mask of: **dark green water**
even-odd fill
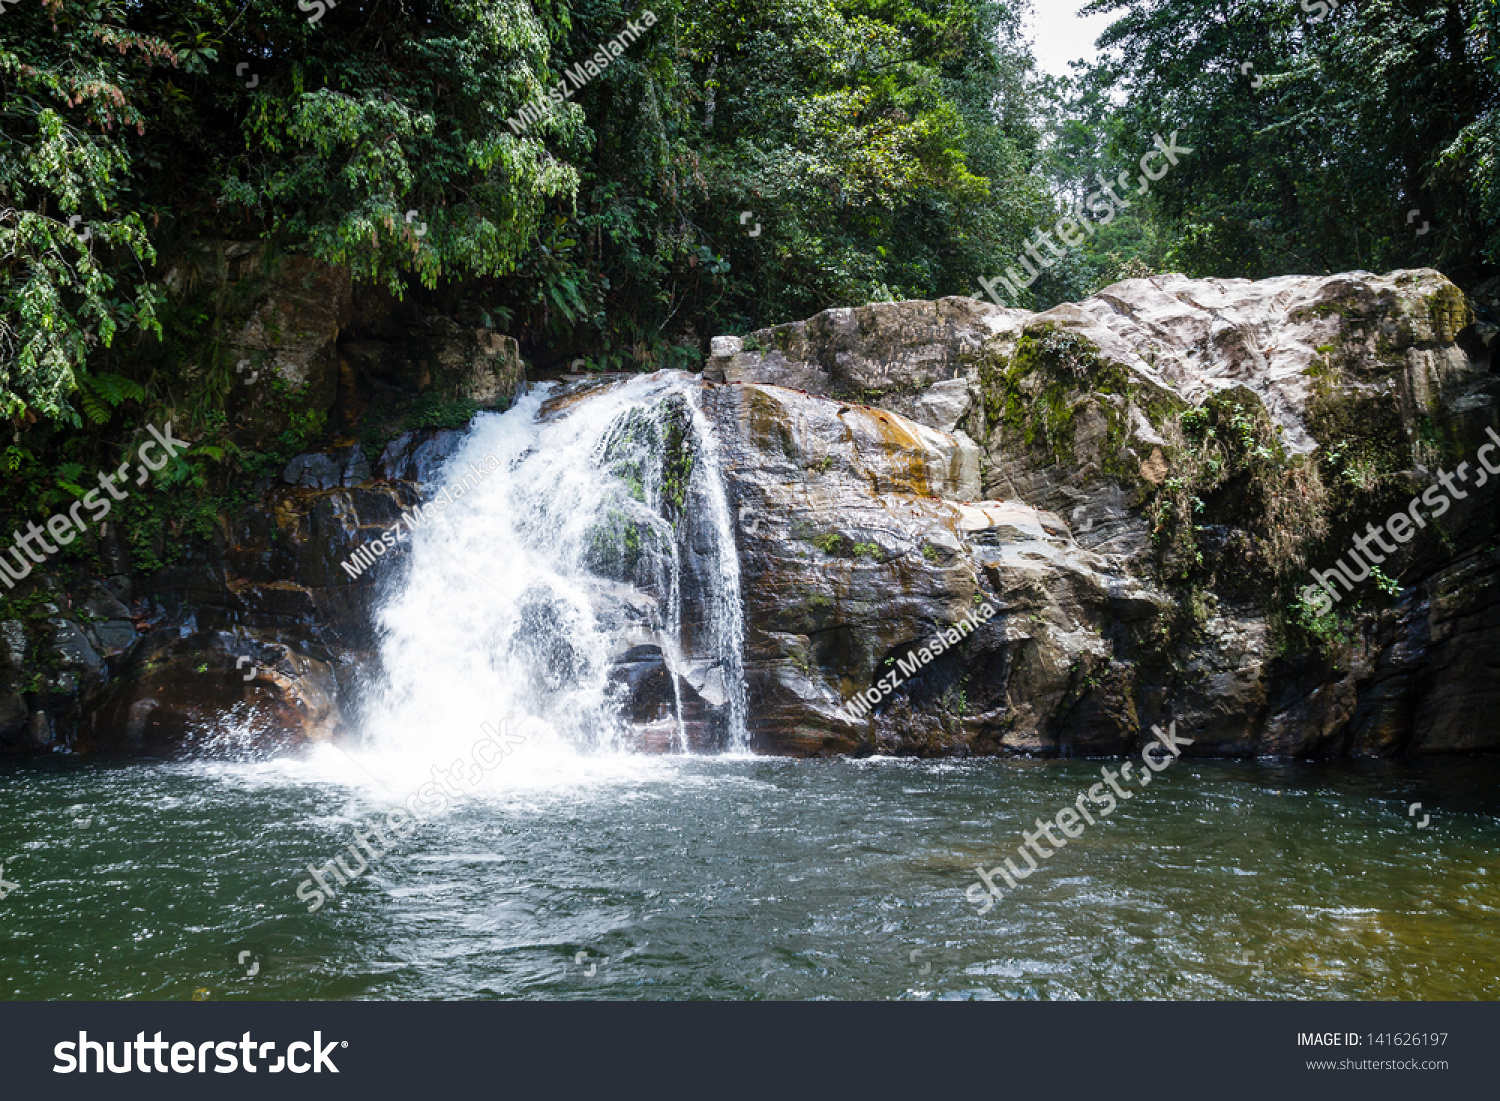
[[[57,760],[0,771],[0,878],[17,885],[0,904],[0,998],[290,999],[499,998],[1490,999],[1500,992],[1500,760],[1329,765],[1181,762],[1060,853],[982,918],[963,897],[976,863],[997,864],[1038,816],[1051,816],[1097,780],[1101,762],[798,762],[770,759],[608,758],[563,775],[469,797],[312,915],[294,894],[309,862],[323,863],[348,845],[355,822],[391,804],[352,762],[103,765]]]

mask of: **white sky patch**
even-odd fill
[[[1038,67],[1041,71],[1059,76],[1071,75],[1069,63],[1074,60],[1094,60],[1098,54],[1093,45],[1098,37],[1122,12],[1080,18],[1077,13],[1086,6],[1087,0],[1035,0],[1026,26],[1034,41],[1034,51]]]

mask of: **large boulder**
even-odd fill
[[[348,269],[297,255],[268,259],[263,249],[256,248],[243,258],[244,278],[255,279],[255,303],[244,323],[226,335],[226,348],[240,380],[251,386],[275,378],[302,395],[303,405],[322,411],[332,407],[338,384],[337,338],[350,317],[351,281]],[[235,273],[236,246],[228,248],[231,280]]]
[[[747,667],[759,744],[783,751],[973,752],[1122,750],[1173,719],[1205,754],[1362,755],[1500,749],[1500,712],[1483,706],[1498,690],[1486,657],[1500,647],[1494,578],[1495,485],[1472,489],[1427,536],[1400,547],[1377,578],[1332,611],[1307,604],[1310,570],[1331,565],[1356,537],[1474,458],[1496,422],[1496,381],[1469,301],[1438,272],[1418,271],[1245,281],[1162,276],[1118,284],[1085,301],[1036,314],[965,300],[871,305],[716,343],[708,374],[731,383],[708,402],[733,454],[728,477],[743,514],[762,522],[739,530],[746,581]],[[978,600],[1000,614],[881,700],[852,728],[836,711]],[[936,471],[977,443],[981,487]]]
[[[338,337],[352,317],[353,285],[349,269],[303,256],[279,253],[263,242],[201,240],[188,245],[173,261],[162,281],[181,311],[205,315],[212,320],[195,350],[195,360],[181,367],[188,380],[221,371],[232,380],[230,407],[236,439],[246,450],[265,451],[290,428],[327,414],[333,408],[341,385]]]
[[[376,333],[361,332],[340,345],[341,360],[362,391],[374,389],[366,396],[376,401],[374,390],[396,390],[409,395],[428,394],[485,408],[507,409],[525,386],[525,368],[516,339],[486,328],[465,329],[442,317],[415,317],[400,329],[383,329]]]
[[[191,624],[198,629],[224,631],[242,625],[336,666],[340,679],[351,689],[372,657],[375,648],[374,603],[380,584],[400,570],[410,542],[385,536],[401,527],[401,513],[418,501],[418,487],[404,482],[371,483],[326,489],[277,487],[226,524],[226,535],[208,545],[191,547],[178,562],[153,577],[154,599],[161,625]],[[378,541],[382,543],[380,555],[355,556]]]
[[[62,672],[82,690],[77,720],[65,725],[66,738],[76,752],[134,752],[164,755],[228,752],[265,752],[325,739],[338,730],[377,663],[374,615],[381,586],[400,572],[410,542],[392,539],[385,554],[354,557],[398,527],[401,513],[417,501],[418,486],[403,481],[318,488],[315,484],[273,488],[259,502],[226,521],[224,535],[205,545],[190,546],[178,562],[151,578],[149,612],[136,620],[120,619],[124,609],[102,589],[86,609],[111,617],[78,625],[54,615]],[[25,731],[12,731],[7,711],[0,707],[0,748],[35,749]],[[318,466],[298,464],[311,481]]]
[[[932,302],[912,301],[827,310],[812,319],[762,330],[747,337],[715,337],[704,373],[708,380],[770,384],[818,395],[878,405],[949,432],[969,405],[966,381],[985,342],[1002,326],[1002,316],[989,307],[961,297]]]
[[[841,752],[942,753],[1041,752],[1112,745],[1131,733],[1130,714],[1079,705],[1086,680],[1116,692],[1109,666],[1114,649],[1104,630],[1156,617],[1160,599],[1118,565],[1077,545],[1062,518],[1017,501],[976,501],[977,475],[959,441],[896,414],[764,385],[712,388],[706,401],[726,448],[726,475],[737,514],[752,740],[762,750],[800,754]],[[891,673],[903,682],[858,718],[849,714],[849,702]],[[922,649],[968,620],[961,641],[905,676]]]
[[[91,706],[73,742],[75,752],[181,756],[262,756],[330,739],[340,731],[342,720],[337,685],[331,668],[276,641],[245,631],[227,632],[161,633],[146,637],[116,663],[112,683]]]
[[[433,484],[443,466],[457,451],[463,441],[465,433],[461,430],[441,429],[423,429],[404,433],[388,443],[381,456],[377,468],[382,477],[425,485]]]

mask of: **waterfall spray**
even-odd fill
[[[678,372],[663,372],[579,390],[539,386],[504,414],[481,414],[429,492],[449,495],[452,506],[412,532],[405,573],[392,581],[379,614],[382,679],[366,702],[363,730],[372,748],[447,754],[472,741],[483,722],[514,713],[538,730],[516,756],[623,753],[640,746],[742,752],[747,748],[742,611],[734,533],[712,426],[697,402],[698,380]],[[491,455],[499,467],[462,493],[462,474]]]

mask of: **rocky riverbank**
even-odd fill
[[[1308,604],[1309,571],[1331,565],[1355,536],[1464,461],[1473,464],[1496,420],[1495,327],[1478,321],[1463,293],[1437,272],[1423,270],[1245,282],[1159,277],[1118,284],[1083,302],[1034,315],[965,299],[877,304],[715,342],[695,397],[713,428],[734,519],[745,616],[744,664],[751,743],[759,752],[950,755],[1118,753],[1140,745],[1154,723],[1176,722],[1198,755],[1360,756],[1470,752],[1500,748],[1500,575],[1494,485],[1471,492],[1332,611]],[[117,549],[118,568],[80,595],[41,575],[29,591],[29,617],[0,623],[0,743],[16,751],[242,752],[346,735],[374,665],[377,596],[401,568],[399,552],[352,581],[337,566],[418,499],[461,433],[425,429],[397,436],[375,456],[351,438],[293,460],[252,506],[168,569],[137,577]],[[361,395],[438,371],[480,405],[503,406],[522,376],[509,338],[351,328],[346,295],[309,291],[317,273],[299,272],[296,296],[269,289],[240,335],[257,368],[299,378],[307,396],[357,423]],[[649,726],[670,694],[636,638],[621,637],[619,665],[627,713]],[[995,614],[914,670],[921,648],[982,606]],[[843,705],[897,669],[911,671],[858,720]],[[693,608],[684,609],[683,669],[707,659],[693,653]],[[575,385],[549,416],[602,391],[599,382]],[[694,714],[710,721],[719,701],[688,686]]]

